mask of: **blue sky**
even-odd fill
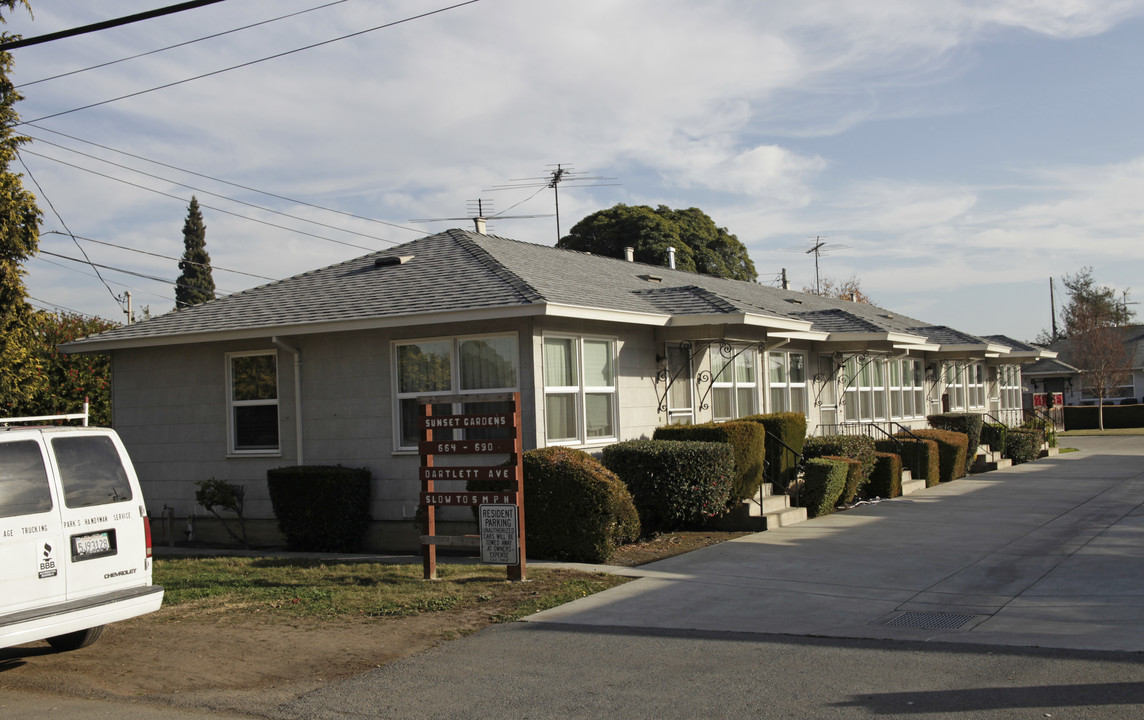
[[[466,216],[467,201],[484,197],[506,216],[553,213],[552,191],[491,191],[515,178],[543,176],[555,162],[618,180],[619,186],[567,188],[560,195],[561,228],[614,203],[700,207],[746,244],[764,283],[786,268],[795,288],[814,284],[814,259],[801,251],[818,235],[837,247],[820,262],[824,276],[855,278],[878,305],[969,332],[1030,339],[1049,324],[1049,279],[1080,269],[1090,265],[1098,282],[1128,291],[1144,269],[1144,92],[1144,3],[1071,0],[829,2],[690,2],[666,0],[483,0],[323,46],[24,126],[35,141],[23,155],[45,212],[43,251],[80,258],[76,242],[57,230],[131,249],[79,240],[110,286],[81,264],[46,254],[28,263],[28,287],[37,304],[123,319],[117,296],[130,289],[134,306],[159,314],[172,308],[176,261],[139,252],[178,257],[188,198],[198,194],[219,290],[239,291],[467,222],[410,223],[410,219]],[[115,65],[22,87],[21,116],[31,120],[219,70],[446,7],[449,2],[345,0],[303,15]],[[13,51],[17,85],[322,5],[322,0],[232,0],[178,15]],[[114,6],[74,1],[33,4],[34,20],[20,9],[8,16],[8,31],[33,36],[168,4],[122,0]],[[493,232],[524,241],[554,244],[554,217],[494,221]]]

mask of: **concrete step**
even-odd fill
[[[1001,453],[990,450],[988,445],[982,445],[978,449],[970,468],[971,473],[979,473],[997,469],[999,467],[1007,467],[1011,466],[1011,461],[1001,456]]]
[[[1037,458],[1050,457],[1055,457],[1059,455],[1059,447],[1043,447],[1039,453]]]
[[[926,488],[926,482],[924,478],[913,479],[909,470],[904,470],[902,478],[902,495],[905,496],[917,492]]]
[[[780,511],[767,513],[760,517],[764,524],[763,530],[789,526],[807,520],[807,513],[806,508],[800,507],[789,507]]]

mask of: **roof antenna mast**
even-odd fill
[[[502,190],[535,188],[542,189],[549,188],[553,189],[555,202],[557,242],[561,239],[561,234],[559,208],[559,184],[568,182],[568,187],[585,187],[616,186],[621,185],[615,178],[592,176],[587,176],[583,173],[574,171],[571,166],[565,163],[558,163],[553,170],[548,171],[546,175],[538,177],[511,179],[508,184],[493,186],[491,190]]]

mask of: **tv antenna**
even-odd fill
[[[805,254],[813,254],[815,258],[815,294],[821,294],[821,289],[819,263],[820,256],[827,256],[835,251],[849,248],[850,246],[841,244],[825,242],[825,238],[830,236],[814,236],[816,237],[810,238],[813,242],[812,246],[805,250],[801,247],[793,248],[786,248],[785,251],[792,252],[802,252]]]
[[[564,182],[569,188],[611,186],[620,186],[620,182],[605,182],[618,180],[615,178],[590,176],[583,172],[574,171],[571,165],[564,163],[546,166],[554,169],[543,176],[526,178],[512,179],[506,184],[494,186],[490,189],[494,191],[503,190],[538,188],[537,195],[540,190],[550,188],[554,190],[557,239],[558,242],[561,236],[559,208],[559,186]]]
[[[493,219],[516,219],[550,217],[552,215],[518,215],[508,216],[492,214],[493,202],[489,200],[479,198],[467,201],[467,209],[469,215],[462,217],[454,217],[427,219],[414,219],[409,222],[419,223],[464,220],[473,220],[475,232],[479,234],[487,234],[487,221]]]

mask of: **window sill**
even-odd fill
[[[263,452],[259,451],[251,452],[242,452],[228,451],[225,457],[229,459],[258,458],[281,458],[282,454],[280,450],[275,451],[269,451]]]

